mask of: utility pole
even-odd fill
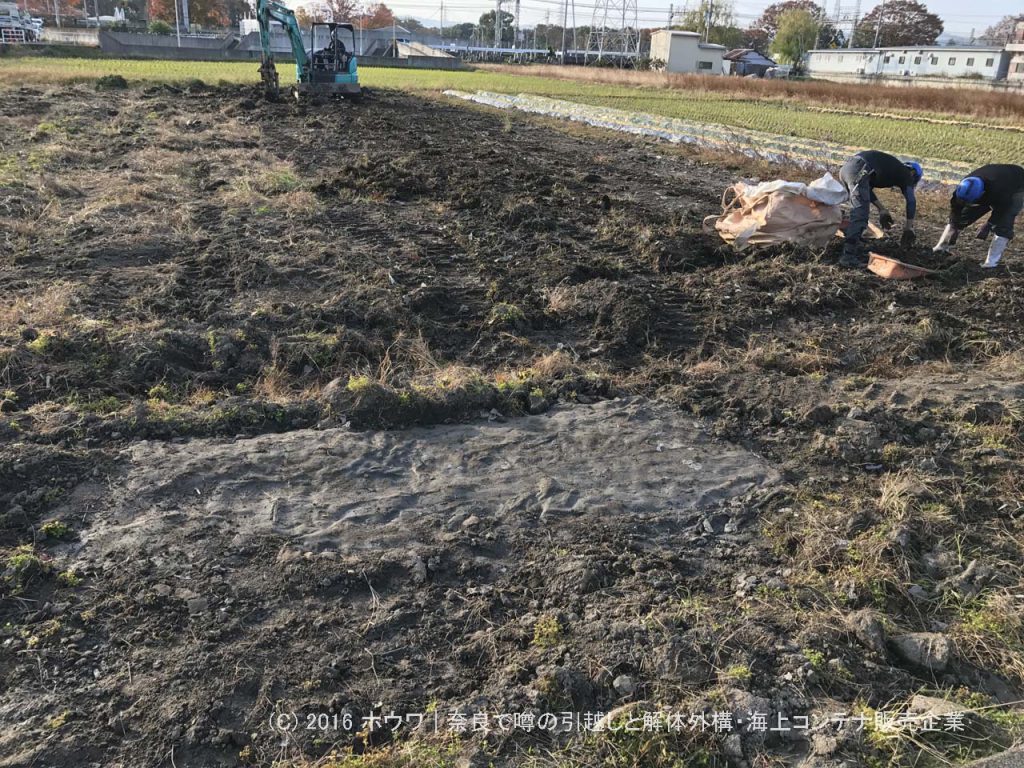
[[[562,29],[561,56],[562,64],[565,65],[567,57],[567,34],[568,12],[568,0],[563,0],[562,7]]]
[[[713,0],[708,0],[708,3],[706,13],[706,24],[704,42],[709,43],[710,34],[712,25],[714,7]]]
[[[501,0],[496,0],[494,30],[494,48],[501,48],[502,21],[501,16]]]
[[[178,0],[174,0],[175,12],[175,25],[177,40],[177,48],[181,46],[180,34],[181,30],[179,15]],[[97,24],[99,23],[97,17]]]
[[[674,5],[670,3],[668,14],[668,21],[666,29],[671,29],[673,24],[674,18]]]
[[[442,0],[440,4],[440,37],[443,45],[444,39],[444,4],[443,0]]]
[[[514,23],[514,35],[513,48],[519,48],[520,28],[520,0],[515,0]]]
[[[873,45],[874,48],[879,48],[880,34],[884,18],[885,4],[885,0],[883,0],[879,8],[879,15],[876,27]]]

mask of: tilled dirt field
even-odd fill
[[[965,236],[960,259],[935,265],[928,249],[942,225],[942,200],[926,200],[921,247],[907,258],[942,270],[924,282],[898,283],[835,267],[836,249],[737,256],[700,230],[727,185],[752,169],[658,145],[407,95],[381,92],[360,105],[267,103],[251,90],[195,86],[185,89],[8,88],[0,105],[0,411],[0,766],[115,765],[580,766],[936,764],[1002,750],[1021,734],[1024,679],[1022,286],[1015,247],[994,275],[977,268],[985,246]],[[500,713],[614,712],[613,724],[647,716],[648,727],[581,732],[497,725]],[[363,728],[369,713],[421,714],[434,728]],[[807,727],[759,729],[752,713],[797,720]],[[732,727],[699,727],[699,713],[733,714]],[[664,712],[684,713],[687,727],[657,727]]]

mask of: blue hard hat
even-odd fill
[[[984,182],[980,178],[971,176],[962,180],[955,190],[954,195],[957,199],[969,203],[973,203],[980,199],[984,192]]]
[[[923,169],[921,165],[916,162],[913,161],[905,163],[906,167],[910,168],[914,172],[915,176],[915,184],[919,182],[923,176]]]

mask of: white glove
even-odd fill
[[[932,251],[936,253],[947,253],[951,251],[957,230],[951,225],[947,224],[937,244]]]

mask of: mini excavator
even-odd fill
[[[260,75],[268,95],[274,98],[279,97],[280,87],[271,40],[271,26],[274,21],[279,23],[289,39],[296,67],[295,96],[300,99],[302,95],[327,95],[342,96],[349,99],[358,99],[362,94],[358,79],[354,25],[349,23],[317,22],[311,26],[308,53],[293,11],[275,0],[257,0],[257,16],[261,39],[262,53]],[[350,47],[346,47],[345,39],[350,40]]]

